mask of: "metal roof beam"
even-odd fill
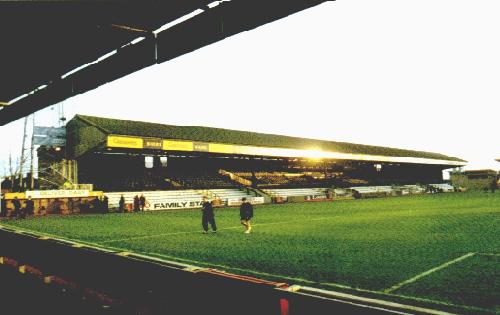
[[[119,32],[114,39],[114,43],[121,43],[115,47],[116,53],[104,59],[100,58],[88,63],[82,62],[80,66],[62,76],[53,75],[53,71],[49,65],[34,69],[34,73],[50,71],[52,79],[44,83],[44,88],[40,90],[26,91],[22,96],[8,102],[0,103],[0,126],[21,118],[34,112],[73,96],[93,89],[153,64],[164,62],[236,34],[282,18],[286,16],[327,1],[325,0],[289,0],[285,1],[273,0],[237,0],[217,2],[216,5],[204,0],[198,2],[191,0],[190,4],[198,3],[198,8],[203,7],[203,12],[164,30],[154,36],[151,29],[146,31],[143,27],[128,27],[137,23],[128,24],[110,23],[109,29],[114,29]],[[130,36],[128,44],[123,45],[124,37],[122,33],[126,35],[137,34],[144,36],[144,40],[140,41]],[[91,43],[85,35],[82,39],[76,38],[70,43],[76,44],[80,40]],[[103,27],[97,33],[94,29],[90,34],[101,34]],[[94,52],[98,49],[90,47],[89,54]],[[75,48],[62,46],[70,52]],[[104,39],[110,34],[106,33],[100,39]],[[46,78],[48,73],[43,74]]]

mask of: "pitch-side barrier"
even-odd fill
[[[131,252],[117,251],[62,239],[46,237],[40,234],[22,231],[0,226],[0,292],[3,310],[10,310],[5,314],[28,314],[32,313],[55,314],[261,314],[288,315],[311,314],[449,314],[429,309],[359,297],[342,293],[288,284],[228,273],[220,270],[179,263]]]

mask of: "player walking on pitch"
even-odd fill
[[[203,233],[207,233],[208,231],[208,224],[210,223],[213,232],[215,233],[217,230],[212,203],[208,201],[206,197],[203,197],[202,208],[202,221]]]
[[[253,216],[253,207],[250,202],[246,201],[245,197],[242,198],[242,203],[240,207],[240,214],[241,224],[245,226],[245,230],[244,233],[248,234],[252,230],[251,221],[251,220]]]

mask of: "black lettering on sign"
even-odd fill
[[[159,210],[164,209],[172,209],[187,208],[191,208],[201,206],[202,201],[181,201],[179,202],[162,202],[153,204],[153,209]]]

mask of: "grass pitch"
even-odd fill
[[[206,266],[267,279],[337,290],[349,290],[385,298],[407,299],[455,306],[467,313],[483,312],[500,313],[500,193],[450,193],[444,194],[327,202],[256,206],[252,234],[244,234],[239,221],[239,211],[235,208],[216,209],[216,219],[219,230],[216,234],[202,234],[200,210],[182,210],[129,214],[86,215],[76,216],[53,216],[1,222],[7,225],[116,249],[132,251],[200,266]]]

